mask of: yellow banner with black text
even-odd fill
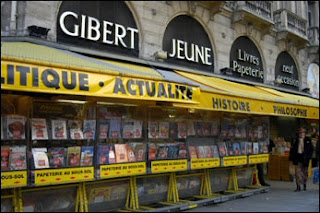
[[[10,171],[6,172],[4,171],[2,172],[1,173],[1,188],[9,188],[22,187],[27,185],[27,171]]]

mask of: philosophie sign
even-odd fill
[[[132,176],[146,174],[146,162],[135,162],[137,163],[118,164],[101,165],[100,168],[100,177],[101,179],[119,177],[128,176]]]
[[[27,175],[27,171],[10,171],[6,172],[1,172],[1,188],[9,188],[22,187],[27,185],[27,181],[28,179]]]
[[[276,61],[275,72],[275,79],[279,79],[280,82],[276,82],[277,86],[289,89],[299,90],[299,83],[298,72],[297,67],[292,57],[285,51],[280,53]]]
[[[139,32],[138,30],[132,14],[128,7],[124,1],[82,1],[76,2],[62,1],[57,18],[57,42],[66,43],[79,47],[94,49],[115,53],[138,57],[139,53]]]
[[[264,75],[262,60],[259,51],[254,43],[247,37],[241,36],[235,40],[232,46],[230,53],[230,67],[232,71],[232,76],[239,77],[239,78],[263,83]]]
[[[160,173],[171,172],[184,171],[188,170],[188,160],[186,159],[183,159],[179,160],[171,160],[153,161],[151,163],[151,172],[154,173]]]
[[[163,50],[167,52],[167,57],[166,62],[178,65],[185,66],[210,72],[214,71],[213,55],[213,51],[211,43],[207,34],[199,22],[198,22],[193,18],[189,16],[185,15],[180,15],[172,20],[168,25],[165,32],[163,39]]]

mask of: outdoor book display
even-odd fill
[[[55,97],[43,98],[7,94],[1,96],[1,156],[2,190],[12,190],[6,198],[2,197],[3,208],[12,208],[14,202],[20,206],[14,208],[21,211],[95,211],[123,209],[149,208],[146,206],[157,202],[167,206],[182,199],[199,196],[204,198],[231,188],[230,183],[238,177],[237,186],[244,188],[251,184],[253,167],[256,163],[268,162],[269,125],[267,117],[235,118],[222,113],[204,114],[200,113],[190,113],[184,109],[150,106],[145,108],[137,106],[116,105],[94,101],[87,101],[56,99]],[[241,171],[232,171],[240,168],[248,168]]]

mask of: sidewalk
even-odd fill
[[[200,207],[185,211],[186,212],[319,212],[319,184],[312,184],[312,178],[308,178],[307,191],[294,192],[296,186],[294,182],[282,181],[276,181],[266,180],[270,185],[270,192],[262,193],[247,197],[228,201],[221,203],[205,206]]]

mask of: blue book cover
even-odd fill
[[[94,148],[93,146],[82,146],[81,153],[80,167],[81,166],[92,166],[93,164]]]
[[[98,165],[104,164],[108,164],[109,162],[109,145],[105,144],[98,144],[97,149],[97,157],[96,161]]]

